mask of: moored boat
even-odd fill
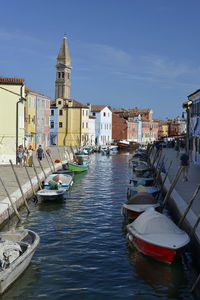
[[[129,149],[133,149],[133,150],[137,149],[140,145],[139,143],[131,141],[123,140],[122,140],[117,143],[118,149],[126,149],[124,150]]]
[[[1,263],[0,276],[0,294],[3,294],[17,279],[25,270],[27,268],[38,245],[40,240],[39,236],[34,231],[28,230],[15,230],[17,231],[0,232],[0,259]]]
[[[37,196],[39,197],[39,200],[50,201],[58,201],[63,200],[63,197],[66,191],[65,189],[54,190],[46,189],[42,189],[37,192]]]
[[[155,186],[136,186],[138,187],[130,185],[129,185],[127,189],[127,196],[128,200],[131,196],[137,195],[136,194],[141,192],[145,192],[150,194],[155,198],[157,197],[160,191],[160,188]]]
[[[89,166],[88,164],[76,165],[78,164],[68,162],[67,164],[69,169],[70,170],[74,172],[80,172],[87,171]]]
[[[60,174],[54,173],[56,174],[50,174],[46,179],[43,185],[44,189],[50,189],[50,184],[49,182],[53,180],[53,181],[58,182],[58,185],[59,189],[69,190],[69,189],[73,184],[73,177],[71,175],[67,174]]]
[[[152,207],[140,215],[137,219],[127,226],[128,233],[127,235],[128,241],[144,254],[161,261],[167,263],[171,264],[177,256],[179,256],[184,250],[190,239],[187,233],[177,227],[175,223],[168,217],[156,211]]]
[[[130,185],[132,182],[134,186],[142,185],[145,186],[153,186],[154,182],[154,178],[152,177],[135,177],[131,179],[130,180]]]
[[[157,200],[151,195],[147,193],[143,192],[144,193],[139,193],[135,195],[130,197],[127,202],[128,203],[123,204],[122,210],[122,214],[125,218],[127,222],[132,221],[135,219],[142,213],[146,210],[150,208],[150,207],[157,208],[160,206]]]

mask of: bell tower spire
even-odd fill
[[[63,98],[70,98],[70,90],[71,82],[70,84],[71,78],[71,59],[68,48],[66,35],[64,36],[62,44],[59,53],[57,57],[56,73],[55,90],[55,99],[62,97]]]

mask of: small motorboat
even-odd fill
[[[70,170],[74,172],[80,172],[87,171],[89,166],[89,164],[85,164],[79,165],[75,163],[71,163],[69,162],[67,163],[69,170]]]
[[[157,198],[160,191],[160,188],[155,186],[144,186],[140,185],[136,187],[137,186],[129,185],[127,189],[127,197],[128,199],[132,196],[136,195],[137,193],[144,192],[151,194],[154,198]]]
[[[158,202],[152,195],[145,192],[142,192],[130,197],[127,202],[128,203],[123,204],[122,210],[122,214],[125,218],[127,222],[132,221],[135,219],[142,213],[146,210],[150,208],[150,207],[157,208],[160,206]]]
[[[27,268],[38,245],[40,240],[38,234],[33,231],[29,230],[15,230],[17,231],[0,232],[0,262],[1,266],[0,271],[0,294],[3,294],[17,279],[25,270]]]
[[[190,239],[187,233],[179,228],[169,217],[156,211],[152,207],[140,215],[137,219],[127,226],[128,233],[127,235],[128,241],[144,254],[161,261],[167,263],[171,264],[177,256],[179,256],[184,250],[186,246],[190,241]]]
[[[136,166],[134,170],[137,177],[143,177],[144,174],[148,172],[146,171],[150,171],[153,169],[147,164],[143,164],[139,163],[137,167]],[[145,175],[144,177],[146,177]]]
[[[73,184],[73,177],[71,175],[67,174],[62,174],[54,173],[56,174],[52,174],[47,177],[43,185],[44,189],[50,189],[50,186],[49,181],[53,180],[54,181],[59,183],[59,189],[69,190],[69,189]]]
[[[138,185],[149,186],[153,186],[154,182],[154,177],[135,177],[131,179],[130,180],[130,185],[132,182],[134,186],[140,186]]]
[[[46,189],[42,189],[37,192],[37,198],[38,196],[39,200],[50,201],[56,201],[63,200],[63,197],[66,191],[65,189],[54,190]]]
[[[73,177],[74,176],[74,172],[70,170],[62,169],[64,170],[58,170],[55,172],[52,173],[54,174],[67,174]]]

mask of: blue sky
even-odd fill
[[[90,102],[94,104],[107,104],[115,108],[123,107],[128,108],[152,108],[154,112],[154,118],[173,118],[182,113],[182,104],[190,93],[200,88],[200,43],[199,39],[200,23],[200,1],[196,0],[81,0],[33,0],[2,1],[0,12],[0,76],[26,78],[26,87],[45,94],[54,98],[56,70],[56,60],[64,34],[66,34],[71,58],[72,69],[71,82],[71,97],[83,103]]]

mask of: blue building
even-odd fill
[[[58,132],[57,128],[58,120],[58,110],[56,106],[56,102],[51,102],[50,111],[50,143],[49,141],[50,146],[54,145],[58,145]]]

